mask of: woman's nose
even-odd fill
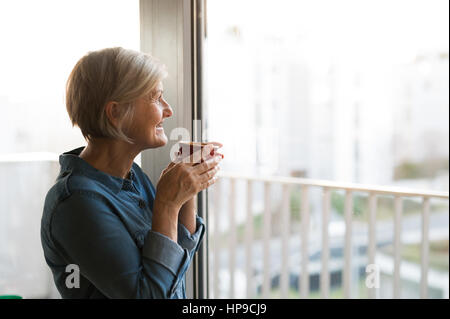
[[[164,100],[164,105],[163,116],[166,117],[171,117],[173,115],[173,111],[170,105],[165,101]]]

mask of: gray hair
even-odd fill
[[[122,129],[123,125],[132,119],[134,112],[134,102],[139,98],[151,93],[159,82],[167,75],[165,68],[158,60],[148,54],[118,47],[89,52],[81,58],[74,67],[68,79],[66,86],[66,107],[73,126],[78,126],[86,140],[90,140],[95,137],[106,137],[119,139],[133,143],[124,133]],[[120,104],[120,123],[117,127],[112,124],[106,115],[105,106],[110,100]]]

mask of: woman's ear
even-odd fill
[[[106,115],[109,120],[116,128],[120,126],[119,125],[121,117],[119,106],[119,105],[117,102],[111,101],[107,103],[105,107],[105,111]]]

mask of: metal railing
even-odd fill
[[[300,229],[301,257],[298,286],[301,298],[307,298],[310,292],[309,271],[310,210],[309,193],[311,188],[320,188],[322,192],[320,296],[328,299],[330,295],[330,249],[329,234],[331,191],[345,191],[344,212],[345,232],[342,277],[343,294],[345,298],[352,298],[352,247],[353,193],[363,193],[368,194],[368,241],[367,246],[368,264],[375,264],[377,249],[376,233],[377,197],[387,195],[394,198],[393,259],[393,298],[401,298],[401,278],[400,267],[402,260],[402,218],[404,198],[419,197],[422,201],[421,228],[420,298],[428,298],[428,291],[430,224],[430,200],[435,198],[448,200],[449,192],[425,191],[394,187],[387,187],[288,177],[258,177],[220,172],[218,181],[211,190],[214,200],[210,207],[209,217],[213,219],[212,242],[212,287],[214,298],[220,297],[219,287],[220,267],[220,246],[219,215],[229,213],[228,254],[229,289],[227,298],[235,298],[235,281],[237,242],[236,208],[236,185],[237,181],[246,182],[246,213],[244,231],[246,295],[249,299],[255,297],[253,265],[254,259],[253,243],[254,231],[254,215],[252,209],[254,184],[258,182],[264,184],[262,239],[262,298],[269,298],[272,280],[270,267],[272,214],[271,209],[271,186],[277,184],[282,186],[281,206],[281,262],[279,286],[282,298],[287,298],[290,284],[289,272],[290,210],[289,199],[293,187],[300,187]],[[225,180],[229,180],[229,198],[224,199],[222,194]],[[376,298],[376,289],[368,289],[368,298]],[[228,212],[221,211],[225,199],[228,203]]]
[[[309,196],[311,189],[318,188],[322,190],[321,249],[320,287],[321,297],[328,298],[330,293],[330,271],[334,266],[330,261],[330,245],[328,228],[330,221],[330,208],[331,194],[333,190],[345,191],[344,210],[345,231],[344,242],[343,278],[344,297],[352,297],[352,221],[353,193],[360,192],[368,194],[369,211],[368,228],[368,264],[375,264],[377,251],[376,230],[377,199],[381,194],[394,197],[394,223],[393,234],[394,240],[393,295],[396,299],[401,297],[401,267],[403,198],[412,197],[422,198],[421,232],[420,297],[428,298],[429,270],[430,215],[430,200],[437,198],[448,200],[449,192],[422,191],[393,187],[385,187],[298,178],[280,177],[257,177],[219,172],[219,182],[211,190],[214,196],[210,213],[213,224],[211,252],[213,269],[210,275],[213,285],[213,297],[219,297],[220,262],[218,260],[220,250],[219,241],[219,217],[224,199],[221,193],[225,179],[230,182],[229,196],[227,200],[229,207],[228,269],[230,274],[229,297],[234,298],[235,294],[237,250],[237,201],[236,182],[241,181],[246,183],[246,197],[244,239],[245,271],[247,297],[254,297],[256,279],[252,269],[255,260],[254,241],[255,228],[253,222],[253,189],[256,182],[264,182],[262,254],[262,297],[269,297],[271,286],[271,271],[270,267],[272,218],[271,205],[271,187],[275,184],[282,186],[281,206],[281,253],[280,288],[282,297],[287,297],[290,283],[289,272],[289,261],[290,257],[289,244],[291,239],[290,228],[290,197],[293,187],[300,187],[300,244],[299,289],[301,298],[307,298],[310,293],[310,274],[313,267],[310,262],[309,245],[311,240],[310,227],[311,210]],[[57,156],[53,154],[35,154],[31,156],[27,155],[0,157],[0,164],[3,178],[2,223],[3,244],[9,242],[19,246],[5,246],[0,251],[5,267],[17,269],[28,266],[27,272],[50,283],[51,279],[42,257],[35,258],[36,264],[19,265],[19,259],[12,255],[16,251],[30,250],[30,254],[41,254],[39,240],[33,240],[34,245],[30,246],[29,241],[23,241],[24,247],[19,239],[23,232],[12,231],[19,219],[27,222],[20,222],[22,230],[33,229],[33,239],[38,238],[38,229],[43,203],[44,195],[53,182],[58,170]],[[18,287],[13,273],[11,278],[13,286],[26,296],[36,296],[49,293],[47,284],[43,285],[42,291],[34,291],[25,283]],[[369,298],[376,298],[375,289],[368,289]],[[30,193],[38,199],[31,201]],[[11,179],[16,182],[13,188],[10,183]],[[1,282],[7,286],[9,282]],[[20,200],[28,197],[27,201]],[[25,212],[30,215],[22,216]]]

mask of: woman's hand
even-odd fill
[[[166,169],[164,169],[158,182],[156,189],[156,195],[155,200],[161,204],[168,205],[178,210],[181,208],[184,203],[191,199],[199,192],[214,184],[217,178],[215,176],[219,169],[218,165],[222,158],[222,154],[216,153],[215,155],[204,162],[199,164],[195,164],[178,162],[171,162]],[[205,146],[208,155],[212,150],[214,145],[222,145],[219,143],[212,143]]]

